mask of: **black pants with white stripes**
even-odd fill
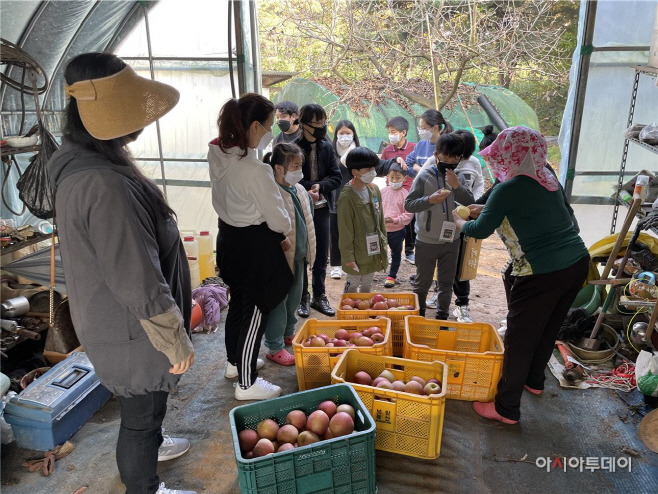
[[[242,286],[234,284],[230,286],[229,310],[225,326],[225,339],[228,362],[237,367],[239,378],[239,385],[244,389],[250,387],[255,381],[258,375],[256,367],[262,338],[266,329],[269,313],[263,313],[256,306],[252,297],[253,289],[249,290]]]

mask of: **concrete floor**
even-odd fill
[[[625,423],[619,418],[628,416],[628,408],[613,392],[601,389],[577,391],[559,389],[554,378],[549,376],[547,392],[541,397],[526,395],[523,399],[521,425],[506,426],[479,418],[471,409],[470,402],[447,401],[441,456],[432,462],[388,453],[376,452],[378,493],[519,493],[570,492],[587,493],[616,492],[643,493],[658,492],[658,455],[647,450],[637,437],[639,417],[630,417]],[[194,336],[197,358],[192,370],[182,378],[178,391],[171,395],[165,426],[171,434],[189,438],[193,444],[189,453],[176,460],[160,464],[159,474],[169,487],[195,489],[200,493],[239,493],[228,414],[239,403],[234,400],[232,383],[222,377],[225,358],[222,329],[215,334]],[[77,448],[71,455],[57,463],[55,473],[48,478],[28,471],[20,466],[22,460],[31,456],[33,452],[18,449],[14,444],[2,448],[2,494],[72,493],[82,486],[88,486],[88,494],[124,493],[116,468],[114,451],[118,430],[118,406],[113,398],[71,439]],[[547,472],[534,465],[536,457],[619,457],[624,446],[640,451],[641,457],[633,458],[632,472],[607,473],[600,471],[585,473],[571,470]],[[268,362],[261,375],[282,385],[285,393],[297,391],[295,367],[284,368]],[[525,457],[527,462],[507,461]]]

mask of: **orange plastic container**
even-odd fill
[[[388,317],[391,321],[392,343],[392,355],[402,357],[404,353],[404,345],[405,317],[412,315],[419,316],[419,304],[417,295],[414,293],[394,293],[383,292],[382,294],[385,298],[395,300],[399,305],[406,306],[412,306],[416,309],[410,310],[399,310],[395,309],[383,310],[343,310],[339,308],[343,306],[342,301],[346,298],[351,298],[355,300],[371,299],[376,293],[355,293],[343,294],[337,313],[337,318],[341,320],[359,320],[373,318],[379,316]]]
[[[407,381],[415,375],[424,379],[434,378],[443,384],[448,380],[448,368],[443,362],[422,362],[390,357],[365,354],[351,349],[344,353],[332,371],[331,377],[334,384],[347,382],[353,387],[376,422],[375,448],[381,450],[426,459],[433,459],[439,457],[445,411],[446,391],[445,385],[440,394],[426,396],[384,389],[353,383],[355,372],[366,371],[374,378],[387,368],[398,379]]]
[[[348,321],[336,320],[326,320],[308,319],[296,334],[292,344],[294,352],[299,391],[331,385],[331,371],[345,351],[350,348],[356,348],[365,354],[382,355],[391,355],[390,328],[392,323],[386,317],[375,320]],[[347,329],[350,333],[359,332],[371,327],[377,327],[381,329],[385,337],[383,342],[375,344],[371,347],[305,347],[301,344],[311,335],[325,334],[332,338],[339,329]]]
[[[502,340],[492,325],[484,323],[460,323],[452,321],[443,321],[411,316],[406,319],[405,341],[405,358],[420,361],[442,361],[448,365],[447,398],[460,400],[489,402],[494,400],[503,365],[504,348]]]

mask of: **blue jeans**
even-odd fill
[[[264,336],[264,342],[270,353],[273,354],[285,348],[284,337],[289,337],[293,335],[297,319],[295,313],[301,301],[305,268],[305,259],[294,260],[294,282],[286,298],[273,310],[270,313]]]
[[[388,276],[395,279],[400,266],[403,245],[406,235],[406,229],[404,228],[395,232],[387,232],[388,245],[389,245],[391,252],[391,262],[389,274]]]

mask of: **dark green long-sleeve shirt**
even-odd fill
[[[532,269],[532,274],[540,274],[557,271],[569,267],[587,254],[587,249],[575,229],[561,191],[550,192],[533,179],[525,176],[519,176],[498,185],[491,194],[482,212],[478,218],[465,224],[462,230],[466,236],[477,238],[487,238],[499,227],[506,217],[517,236],[524,254]]]

